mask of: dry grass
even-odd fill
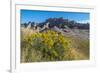
[[[30,46],[28,42],[26,42],[26,38],[31,36],[32,35],[37,33],[37,32],[30,29],[22,28],[21,29],[21,63],[28,62],[40,62],[44,61],[42,62],[47,61],[54,61],[58,60],[56,61],[71,60],[88,60],[89,58],[89,39],[84,39],[73,36],[70,36],[70,38],[67,34],[66,37],[66,38],[68,45],[67,44],[68,50],[64,52],[64,58],[58,59],[59,60],[55,59],[51,59],[51,56],[48,56],[45,58],[42,57],[43,53],[41,53],[41,50],[36,51],[34,47],[29,48],[31,47]],[[37,44],[38,46],[39,48],[39,44]],[[62,53],[63,55],[63,52]]]

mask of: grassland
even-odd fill
[[[64,61],[79,60],[88,60],[89,58],[89,39],[84,39],[74,36],[66,35],[66,36],[51,30],[48,30],[44,32],[35,33],[37,32],[30,30],[32,29],[21,28],[21,63],[36,62],[41,62],[56,61]]]

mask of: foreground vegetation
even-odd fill
[[[44,32],[38,33],[36,33],[34,32],[29,29],[21,29],[21,60],[22,64],[24,61],[24,63],[27,62],[37,62],[58,61],[73,60],[84,60],[89,59],[89,40],[86,40],[82,39],[72,36],[69,37],[68,35],[65,36],[60,33],[54,32],[56,31],[48,30]]]

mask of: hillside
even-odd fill
[[[56,26],[60,28],[65,28],[65,26],[67,26],[72,29],[72,28],[85,29],[89,29],[89,23],[79,23],[75,21],[67,19],[65,19],[61,17],[59,18],[50,18],[45,20],[45,21],[41,23],[34,23],[36,22],[32,21],[26,23],[22,23],[21,26],[27,27],[30,23],[32,28],[35,24],[37,24],[37,26],[42,27],[47,23],[49,23],[49,28]]]

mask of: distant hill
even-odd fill
[[[51,18],[47,19],[43,22],[41,23],[37,23],[37,26],[42,27],[47,23],[49,22],[49,28],[51,28],[55,26],[59,28],[65,28],[66,24],[69,28],[73,29],[72,28],[85,29],[89,29],[89,23],[79,23],[75,21],[67,19],[65,19],[61,17],[59,18]],[[30,22],[21,24],[21,26],[27,27],[30,23],[32,28],[36,23],[33,21],[34,22]]]

